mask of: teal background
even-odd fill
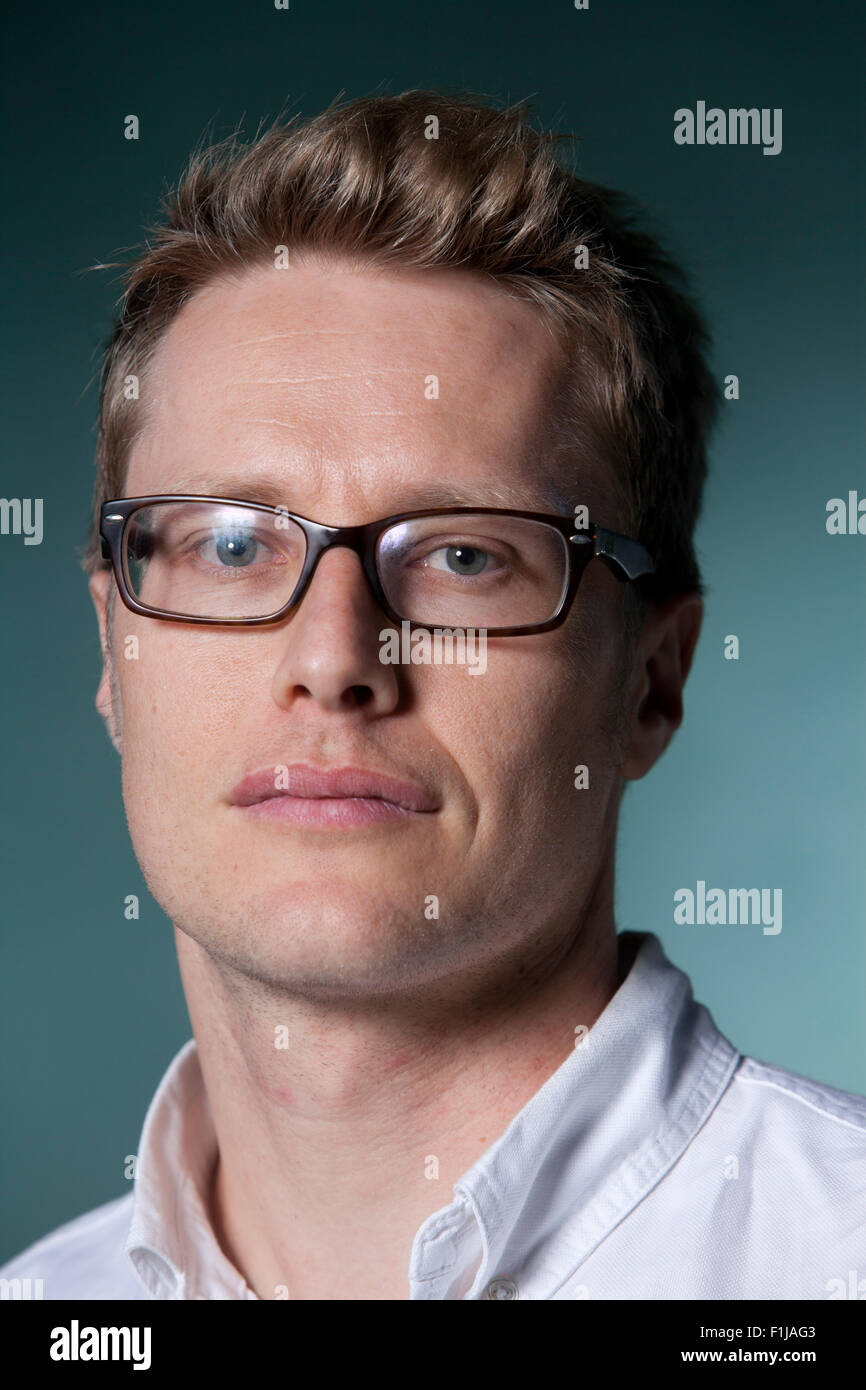
[[[840,1088],[866,1093],[864,989],[864,537],[825,534],[826,500],[866,486],[862,464],[864,337],[863,23],[854,4],[594,0],[584,13],[565,0],[388,3],[293,0],[287,13],[264,1],[67,5],[51,0],[6,18],[2,169],[8,278],[2,495],[45,498],[45,541],[38,547],[0,536],[3,604],[3,1209],[0,1260],[82,1211],[125,1192],[124,1155],[135,1153],[146,1107],[166,1064],[190,1032],[169,923],[147,892],[127,835],[117,759],[93,708],[99,665],[97,626],[74,550],[84,537],[90,501],[99,344],[109,330],[117,282],[84,268],[133,244],[209,120],[218,138],[244,117],[248,136],[285,104],[311,115],[336,97],[444,86],[512,100],[529,96],[545,125],[579,136],[578,172],[633,194],[690,273],[714,334],[713,370],[740,375],[741,400],[724,405],[698,541],[709,590],[704,629],[687,695],[687,721],[659,766],[625,797],[619,853],[618,926],[654,930],[739,1049]],[[673,143],[673,111],[703,98],[709,105],[783,108],[783,153],[769,158],[757,147],[680,148]],[[672,894],[702,877],[708,885],[783,888],[783,933],[766,938],[758,927],[675,927]],[[126,113],[141,116],[139,143],[122,138]],[[722,659],[725,634],[740,636],[740,661]],[[124,920],[126,894],[141,896],[141,921]]]

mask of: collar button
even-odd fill
[[[515,1300],[519,1298],[517,1284],[508,1277],[500,1277],[493,1280],[487,1285],[483,1297],[488,1300]]]

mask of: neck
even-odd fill
[[[324,1000],[250,978],[209,954],[184,932],[176,931],[179,962],[220,1152],[210,1200],[214,1228],[224,1250],[259,1297],[346,1299],[406,1299],[409,1254],[417,1227],[452,1200],[452,1185],[506,1129],[508,1124],[571,1053],[579,1029],[591,1027],[619,986],[612,898],[612,865],[608,866],[579,919],[549,924],[514,958],[472,980],[446,981],[410,995]]]

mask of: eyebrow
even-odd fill
[[[545,478],[535,485],[529,482],[523,487],[517,487],[501,482],[482,489],[468,488],[437,482],[409,482],[394,501],[395,513],[426,508],[499,507],[531,511],[552,511],[558,514],[572,515],[575,505],[553,478]],[[291,481],[278,480],[272,476],[250,473],[223,475],[185,475],[173,480],[172,492],[239,500],[297,510],[288,497],[293,490]]]

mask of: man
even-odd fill
[[[652,933],[617,932],[613,913],[616,824],[623,785],[648,773],[676,731],[703,610],[693,539],[716,400],[700,320],[653,241],[631,229],[615,195],[570,176],[522,114],[416,92],[337,106],[302,127],[276,125],[249,147],[230,142],[195,155],[159,229],[133,267],[103,373],[93,534],[85,557],[105,657],[97,704],[120,754],[129,831],[150,890],[172,920],[194,1036],[170,1066],[145,1119],[133,1192],[61,1228],[7,1266],[4,1276],[42,1278],[49,1299],[563,1299],[828,1298],[832,1280],[865,1265],[866,1101],[741,1056],[718,1031]],[[419,632],[466,637],[439,662]]]

